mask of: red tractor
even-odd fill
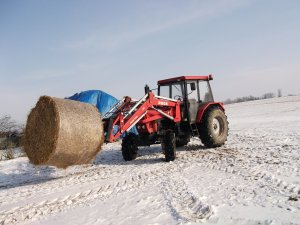
[[[134,160],[137,156],[138,146],[149,146],[160,142],[167,162],[175,160],[176,156],[176,146],[184,146],[189,142],[191,137],[199,137],[206,147],[218,147],[224,144],[227,139],[228,131],[228,125],[227,118],[224,112],[224,107],[222,103],[214,101],[209,81],[213,79],[211,74],[208,76],[184,76],[158,81],[158,95],[155,95],[146,84],[145,91],[145,95],[138,101],[132,100],[129,96],[125,97],[110,110],[103,118],[106,142],[113,142],[122,136],[124,136],[122,143],[122,154],[125,161]],[[138,135],[129,132],[135,125],[138,131]]]

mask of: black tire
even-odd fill
[[[130,133],[125,137],[123,138],[122,143],[122,155],[125,161],[129,161],[133,160],[137,158],[137,153],[138,149],[137,142],[137,138],[135,134],[131,133]]]
[[[171,130],[167,130],[163,136],[162,135],[161,141],[161,145],[165,155],[165,158],[166,162],[174,161],[176,157],[176,142],[175,133]]]
[[[226,142],[228,134],[228,124],[227,117],[224,112],[223,110],[218,107],[210,107],[205,113],[205,114],[199,127],[200,134],[200,138],[203,144],[207,147],[219,147],[221,146]]]

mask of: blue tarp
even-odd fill
[[[118,101],[116,98],[100,90],[90,90],[78,93],[70,97],[67,98],[73,100],[74,100],[82,102],[89,103],[97,107],[102,116],[103,115],[110,110],[111,107],[115,105]]]
[[[73,100],[88,103],[93,105],[97,107],[102,116],[104,116],[118,101],[116,98],[110,95],[103,91],[99,90],[89,90],[83,92],[77,93],[72,96],[67,98]],[[128,132],[134,132],[132,133],[138,134],[136,127],[134,127]],[[114,127],[114,132],[117,132],[117,127]]]

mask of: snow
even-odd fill
[[[24,151],[20,148],[10,148],[8,149],[0,149],[0,161],[4,160],[8,160],[11,158],[9,157],[16,158],[21,157],[25,156],[25,155]]]
[[[258,225],[300,224],[300,96],[293,96],[228,105],[226,107],[229,123],[230,133],[225,146],[215,149],[205,149],[196,137],[186,146],[178,149],[178,157],[175,162],[165,163],[159,145],[140,148],[139,156],[136,160],[128,162],[123,161],[120,150],[120,142],[105,145],[93,164],[69,167],[65,170],[52,167],[36,167],[30,164],[26,157],[0,162],[0,224],[116,224],[120,225],[137,224],[186,224],[233,225],[237,224]]]

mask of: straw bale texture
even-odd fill
[[[50,165],[62,168],[72,165],[83,164],[91,162],[100,150],[104,140],[103,127],[101,116],[96,107],[92,105],[71,100],[56,98],[42,95],[36,105],[31,111],[28,117],[25,132],[24,149],[28,157],[33,164],[40,165]]]

